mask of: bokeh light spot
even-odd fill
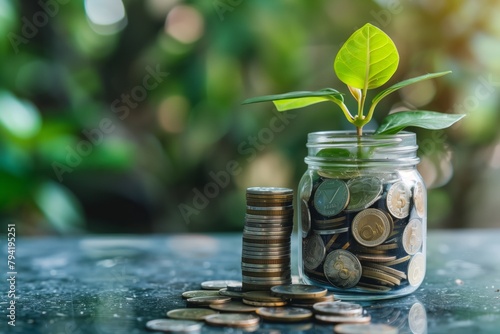
[[[179,41],[186,44],[194,42],[202,36],[204,31],[204,20],[198,10],[190,6],[182,5],[178,5],[171,10],[167,16],[165,24],[165,32]]]
[[[91,24],[91,28],[97,33],[105,35],[113,34],[123,29],[127,23],[125,8],[122,0],[85,0],[85,10],[87,17]]]
[[[164,131],[171,133],[179,133],[183,131],[185,127],[186,120],[189,108],[189,103],[184,96],[170,96],[161,103],[158,109],[158,115],[157,115],[159,124]]]

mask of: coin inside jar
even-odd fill
[[[352,233],[357,242],[362,245],[368,247],[373,247],[382,244],[389,236],[391,232],[391,225],[385,213],[380,210],[371,208],[359,212],[355,217],[352,224]]]
[[[404,182],[398,181],[391,186],[388,191],[386,200],[387,206],[390,212],[394,217],[402,219],[409,215],[410,202],[410,198],[411,194],[409,189]]]
[[[328,254],[325,259],[324,268],[324,273],[328,281],[333,285],[340,288],[350,288],[355,286],[359,281],[361,277],[362,268],[358,258],[348,251],[340,249],[337,249]]]
[[[422,224],[419,219],[412,219],[405,228],[403,232],[402,241],[403,247],[406,252],[411,255],[415,254],[419,250],[422,245],[423,239],[423,235]]]
[[[421,253],[416,253],[411,259],[408,265],[408,275],[407,273],[409,284],[413,286],[417,286],[421,284],[424,278],[425,274],[425,256]]]
[[[316,191],[314,195],[314,206],[316,210],[319,213],[324,216],[334,216],[341,212],[346,207],[349,200],[349,191],[346,184],[342,181],[337,179],[327,179],[320,184]]]
[[[307,236],[311,228],[311,217],[309,209],[308,204],[303,198],[301,201],[301,208],[300,206],[301,214],[301,226],[303,238]]]
[[[347,182],[347,186],[349,190],[350,196],[349,204],[345,210],[352,211],[357,211],[365,209],[372,205],[379,198],[383,188],[382,183],[379,178],[373,177],[359,177],[357,178],[351,179]]]
[[[313,233],[307,237],[304,241],[303,254],[303,264],[306,269],[312,270],[318,267],[323,261],[326,252],[324,244],[322,238],[317,234]]]
[[[422,182],[421,181],[417,181],[414,187],[413,192],[413,200],[416,212],[419,217],[424,217],[425,213],[425,197],[424,186]]]

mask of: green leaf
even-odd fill
[[[443,129],[452,125],[464,117],[465,117],[465,114],[448,114],[430,111],[410,111],[406,112],[398,112],[387,116],[382,122],[374,134],[395,134],[407,127],[411,126],[434,130]]]
[[[402,88],[409,85],[422,81],[442,76],[451,73],[451,71],[432,73],[416,77],[405,80],[395,84],[388,88],[382,91],[375,96],[372,101],[372,104],[376,104],[385,97],[393,92]]]
[[[300,91],[281,94],[263,96],[246,99],[242,104],[247,104],[263,102],[273,102],[278,110],[281,111],[295,109],[318,103],[320,102],[336,100],[338,102],[343,102],[343,95],[336,90],[331,88],[327,88],[317,91]]]
[[[387,82],[395,72],[398,66],[399,60],[399,55],[395,45],[388,35],[378,28],[368,23],[353,33],[338,52],[334,62],[334,70],[339,79],[349,86],[361,89],[371,89],[379,87]]]
[[[326,148],[328,149],[323,149],[319,151],[316,155],[318,157],[336,158],[340,158],[344,159],[351,158],[351,153],[349,150],[340,148]]]

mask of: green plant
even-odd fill
[[[332,88],[326,88],[316,91],[301,91],[275,95],[270,95],[246,99],[243,104],[272,101],[280,112],[299,108],[326,101],[331,101],[338,105],[349,122],[356,126],[358,136],[362,135],[364,126],[371,120],[376,107],[383,98],[404,87],[421,81],[442,76],[451,73],[451,71],[432,73],[401,81],[378,93],[371,101],[371,106],[365,107],[368,91],[384,85],[393,75],[397,69],[399,61],[399,55],[396,47],[391,38],[378,28],[370,24],[366,24],[352,34],[339,51],[334,62],[334,70],[339,79],[345,83],[358,104],[357,112],[353,115],[348,109],[344,102],[343,94]],[[414,110],[390,114],[382,122],[374,134],[394,134],[409,126],[421,127],[428,129],[442,129],[450,126],[466,115],[448,114],[422,110]],[[365,115],[365,108],[369,109]]]

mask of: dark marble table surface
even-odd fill
[[[241,234],[191,235],[118,236],[89,236],[70,238],[18,238],[16,246],[16,327],[8,326],[8,278],[6,237],[1,241],[2,274],[0,304],[1,308],[0,333],[14,333],[74,334],[81,333],[152,333],[144,328],[148,320],[165,317],[167,310],[185,307],[185,302],[180,296],[181,292],[199,288],[201,281],[213,279],[240,279]],[[363,304],[372,316],[372,322],[390,324],[399,328],[399,333],[500,333],[500,230],[430,231],[428,236],[427,275],[423,284],[414,294],[402,298]],[[333,326],[310,323],[291,325],[262,323],[257,333],[332,333]],[[202,333],[240,333],[240,330],[204,326]]]

